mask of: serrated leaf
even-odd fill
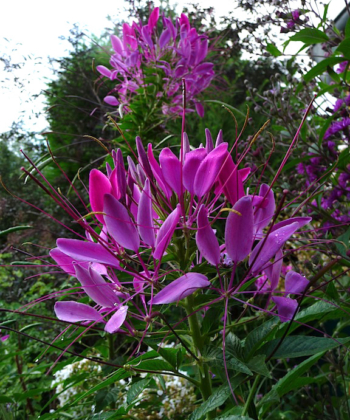
[[[250,360],[246,363],[250,370],[254,372],[266,377],[271,378],[271,375],[265,363],[265,355],[263,354],[261,355],[257,355],[255,356]]]
[[[129,372],[123,369],[119,369],[119,370],[100,383],[84,393],[77,397],[71,405],[72,406],[73,406],[78,402],[83,399],[96,392],[116,382],[131,376],[131,372]]]
[[[207,347],[205,354],[205,359],[209,365],[221,368],[223,368],[225,364],[222,349],[214,347]],[[226,351],[226,365],[227,369],[231,369],[238,372],[244,373],[248,375],[252,376],[253,374],[246,364],[230,353]]]
[[[223,404],[224,404],[231,394],[231,390],[228,384],[220,386],[216,391],[215,390],[212,394],[202,405],[193,412],[189,418],[189,420],[199,420],[207,414]],[[231,387],[233,391],[236,388],[242,383],[245,378],[245,375],[237,375],[231,382]]]
[[[239,359],[242,359],[242,347],[241,340],[234,334],[230,332],[226,337],[226,352],[235,357]]]
[[[290,358],[310,356],[320,352],[330,350],[339,346],[347,343],[350,341],[350,337],[337,339],[326,338],[322,337],[304,336],[289,336],[284,339],[282,343],[274,354],[272,358]],[[275,349],[280,342],[280,339],[275,339],[265,344],[258,352],[264,354],[268,357]]]
[[[96,411],[99,412],[103,410],[106,407],[110,405],[116,401],[118,397],[119,393],[118,389],[114,388],[107,390],[102,390],[98,392],[95,398],[96,402]]]
[[[149,359],[151,360],[146,360],[136,365],[135,366],[133,361],[131,365],[129,366],[133,366],[138,369],[156,371],[167,371],[171,372],[175,369],[168,363],[163,360],[159,359]]]
[[[273,318],[264,323],[256,328],[247,335],[244,346],[245,355],[248,360],[262,344],[265,339],[271,334],[272,334],[277,327],[279,321],[275,318]]]
[[[145,378],[147,379],[143,379],[133,384],[132,385],[128,391],[127,394],[127,404],[131,404],[141,393],[147,386],[149,383],[151,379],[152,378]]]
[[[297,41],[302,42],[307,45],[310,45],[319,43],[323,43],[329,41],[329,39],[327,35],[323,32],[317,29],[313,28],[306,28],[301,30],[297,33],[291,37],[290,36],[289,41]]]
[[[300,382],[297,382],[303,374],[305,374],[322,356],[325,352],[321,352],[312,356],[306,360],[301,363],[289,372],[274,385],[269,393],[265,395],[258,405],[261,406],[275,401],[277,395],[277,399],[281,398],[284,395],[294,389],[296,389]]]
[[[220,319],[220,315],[223,313],[223,309],[219,307],[211,307],[210,309],[206,311],[204,318],[202,322],[202,333],[205,334],[209,333],[213,328],[213,325],[216,329],[217,325],[218,319]]]
[[[254,420],[250,417],[237,415],[227,415],[229,416],[221,417],[220,417],[215,420]]]

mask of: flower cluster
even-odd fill
[[[244,185],[250,172],[249,168],[239,169],[239,165],[251,146],[247,146],[239,161],[235,163],[220,130],[215,145],[210,132],[206,129],[206,145],[192,150],[185,132],[182,137],[182,145],[179,158],[168,147],[162,150],[157,161],[150,143],[146,152],[140,138],[136,138],[137,152],[137,164],[129,156],[126,170],[121,149],[112,152],[114,168],[107,164],[106,174],[94,168],[90,173],[89,194],[92,213],[77,220],[86,232],[86,239],[57,239],[57,248],[51,250],[50,255],[65,272],[77,278],[83,290],[95,303],[96,307],[73,301],[58,301],[55,306],[57,318],[70,322],[92,321],[105,323],[105,330],[110,333],[121,331],[134,335],[133,318],[149,323],[154,316],[152,306],[179,302],[198,291],[209,289],[223,299],[235,298],[243,284],[264,272],[271,286],[269,292],[275,305],[269,311],[277,310],[282,321],[291,320],[299,304],[290,295],[299,296],[308,286],[308,281],[301,275],[292,271],[287,275],[285,291],[281,294],[277,289],[283,260],[283,246],[292,235],[310,221],[310,217],[296,217],[275,223],[277,216],[273,190],[263,183],[257,193],[247,192]],[[218,274],[209,278],[204,267],[208,264],[215,267]],[[218,238],[213,227],[224,226],[224,238]],[[243,271],[239,279],[235,277],[236,270]],[[94,221],[87,223],[87,217],[92,217]]]
[[[111,41],[114,52],[110,60],[111,70],[101,65],[96,67],[100,74],[117,83],[115,87],[105,99],[106,103],[113,106],[123,105],[128,112],[128,105],[141,88],[146,88],[148,84],[145,75],[145,69],[151,69],[154,74],[158,74],[162,79],[162,89],[157,92],[155,99],[161,102],[163,113],[167,115],[182,114],[182,78],[186,83],[186,94],[187,102],[193,105],[200,116],[204,116],[204,109],[197,97],[202,91],[208,87],[215,75],[212,63],[204,62],[208,52],[208,37],[204,34],[199,35],[194,27],[191,27],[188,17],[183,14],[176,21],[175,26],[170,18],[162,16],[162,24],[163,28],[159,36],[157,29],[159,18],[159,8],[155,8],[150,15],[147,25],[133,22],[130,27],[127,23],[123,23],[123,35],[122,39],[114,35],[111,36]],[[194,109],[186,108],[187,112]]]

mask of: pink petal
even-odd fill
[[[108,178],[100,171],[94,168],[89,175],[89,195],[92,211],[97,212],[103,212],[103,203],[104,195],[112,192],[112,187],[110,182]],[[99,221],[104,224],[103,215],[97,214],[96,216]]]
[[[152,149],[152,144],[148,143],[148,152],[147,154],[150,165],[154,176],[159,186],[167,198],[170,198],[172,194],[172,190],[166,182],[163,175],[159,165],[155,158],[154,157]]]
[[[161,152],[159,156],[159,161],[161,165],[161,169],[165,180],[168,185],[173,189],[178,196],[182,195],[181,194],[181,164],[179,160],[172,151],[168,148],[164,148]]]
[[[179,278],[173,281],[158,293],[154,298],[152,304],[163,304],[172,303],[182,299],[194,293],[197,289],[204,288],[210,286],[210,282],[208,281],[207,277],[202,274],[190,272]]]
[[[257,233],[261,233],[263,228],[267,226],[270,222],[275,211],[275,203],[274,194],[271,188],[261,205],[258,205],[255,211],[255,221],[254,219],[255,226],[255,230]],[[269,186],[266,184],[262,184],[259,192],[259,196],[264,197],[269,189]]]
[[[96,70],[98,70],[98,72],[104,76],[108,77],[109,79],[111,75],[111,71],[109,69],[102,65],[100,65],[96,67]]]
[[[305,277],[300,274],[295,272],[296,271],[290,271],[286,274],[285,281],[285,290],[287,294],[300,294],[304,292],[306,288],[309,284],[309,282]]]
[[[120,267],[118,259],[101,245],[97,243],[90,242],[86,242],[79,240],[61,238],[57,240],[57,246],[59,250],[66,254],[78,262],[84,261],[102,263],[114,267],[118,268]]]
[[[140,199],[137,216],[137,224],[139,233],[143,241],[150,247],[154,248],[155,244],[155,231],[153,221],[152,200],[150,188],[149,180],[147,179],[143,190]]]
[[[171,38],[171,31],[169,29],[165,29],[162,33],[159,40],[159,45],[162,50],[169,42]]]
[[[125,320],[127,315],[128,307],[126,306],[121,306],[112,316],[106,324],[104,329],[109,333],[114,333],[121,327]]]
[[[299,224],[296,222],[289,225],[282,227],[274,232],[269,234],[267,238],[261,239],[259,243],[255,247],[249,258],[249,265],[251,265],[251,269],[252,273],[256,273],[260,272],[273,256],[276,255],[277,251],[281,249],[284,244],[299,228]]]
[[[250,253],[253,243],[253,207],[251,198],[248,195],[240,199],[232,208],[241,214],[241,216],[231,211],[226,221],[225,236],[226,249],[227,253],[232,260],[237,263],[245,259]]]
[[[87,305],[80,303],[72,301],[60,301],[55,303],[54,310],[58,319],[65,321],[71,322],[90,321],[102,321],[102,317],[99,312],[95,309]]]
[[[77,278],[83,287],[83,289],[88,296],[96,303],[101,306],[109,308],[114,306],[114,304],[118,304],[119,300],[114,292],[113,285],[105,281],[102,276],[90,267],[89,269],[86,269],[79,264],[75,264],[75,269]]]
[[[179,204],[175,210],[171,213],[163,223],[161,227],[158,232],[155,245],[155,250],[153,254],[154,258],[159,260],[161,259],[171,240],[176,227],[179,221],[180,217],[180,209]]]
[[[242,181],[237,167],[234,163],[230,154],[226,160],[220,173],[219,178],[219,182],[222,187],[222,192],[227,198],[229,202],[233,205],[242,197],[244,196],[243,182]]]
[[[139,159],[139,163],[141,166],[146,175],[151,179],[152,179],[152,171],[147,155],[143,146],[141,138],[138,135],[136,138],[136,145]]]
[[[282,250],[279,250],[276,254],[274,263],[265,268],[264,271],[269,279],[270,281],[271,286],[271,290],[274,291],[277,287],[279,282],[283,261],[283,255]]]
[[[111,43],[113,48],[115,52],[121,55],[123,54],[123,46],[122,42],[119,37],[118,37],[115,35],[111,35]]]
[[[123,157],[122,153],[120,149],[117,150],[116,159],[116,168],[117,180],[119,196],[118,198],[124,199],[125,198],[126,190],[126,172],[124,164]]]
[[[222,142],[223,144],[223,133],[222,129],[220,129],[217,137],[215,147],[218,147]]]
[[[54,259],[61,269],[65,271],[67,273],[72,276],[75,276],[75,272],[73,264],[73,258],[65,254],[57,248],[55,248],[50,251],[50,257]]]
[[[223,143],[220,145],[207,155],[205,159],[201,163],[196,174],[194,184],[194,188],[195,194],[199,197],[201,197],[209,191],[212,187],[217,178],[222,166],[224,161],[227,156],[227,143]]]
[[[197,113],[199,117],[203,118],[205,113],[205,111],[203,105],[199,102],[195,102],[195,108]]]
[[[148,26],[150,30],[151,33],[156,26],[159,18],[159,7],[155,7],[157,8],[154,8],[149,17],[148,24]]]
[[[290,224],[296,222],[299,224],[299,229],[309,223],[312,219],[311,217],[295,217],[297,218],[292,218],[284,220],[276,224],[272,227],[271,232],[272,232],[282,227]]]
[[[198,213],[197,220],[197,224],[198,230],[196,234],[196,240],[198,248],[201,254],[210,264],[214,265],[218,265],[220,262],[220,249],[218,241],[214,233],[212,228],[209,223],[206,208],[202,205]]]
[[[296,311],[298,306],[298,302],[295,300],[290,298],[278,296],[272,296],[272,301],[276,304],[279,318],[280,318],[281,322],[286,322],[292,319]]]
[[[205,130],[206,142],[206,147],[205,147],[208,154],[214,149],[213,139],[212,138],[210,130],[206,128]]]
[[[105,97],[104,100],[108,105],[115,106],[119,106],[119,101],[113,96],[112,96],[109,95]]]
[[[186,154],[185,163],[183,169],[183,183],[185,187],[190,193],[192,195],[194,195],[194,182],[196,174],[201,163],[207,155],[206,148],[199,148]]]
[[[105,214],[104,219],[109,233],[117,243],[123,247],[137,252],[140,245],[140,241],[138,232],[125,207],[116,199],[110,194],[106,194],[104,200],[104,210]]]

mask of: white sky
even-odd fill
[[[69,42],[59,37],[67,37],[74,23],[78,23],[80,28],[85,32],[99,36],[106,28],[110,28],[111,24],[106,18],[108,14],[116,20],[124,17],[123,8],[124,4],[123,0],[105,0],[99,3],[91,0],[15,0],[11,1],[0,0],[1,11],[0,18],[0,58],[3,53],[12,58],[13,63],[25,63],[22,69],[11,72],[4,72],[0,61],[0,133],[9,130],[13,121],[17,121],[23,111],[25,127],[39,132],[47,128],[44,114],[35,119],[35,114],[43,112],[43,104],[40,97],[27,103],[31,95],[39,94],[41,90],[45,88],[45,81],[53,77],[47,57],[58,58],[66,55],[69,48]],[[201,7],[209,7],[214,5],[217,16],[227,15],[229,10],[233,10],[237,2],[230,0],[200,0]],[[333,18],[343,9],[344,0],[333,0],[330,9]],[[15,87],[14,78],[25,81],[22,89]],[[186,5],[189,1],[177,0],[180,9],[182,5]]]

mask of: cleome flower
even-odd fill
[[[159,21],[159,10],[157,6],[152,12],[146,25],[134,22],[131,26],[124,22],[122,31],[123,35],[121,39],[115,35],[111,35],[111,41],[114,52],[110,60],[111,69],[101,65],[95,67],[101,75],[116,82],[116,86],[104,99],[107,104],[114,106],[125,105],[124,111],[128,112],[128,105],[138,93],[139,89],[149,87],[146,75],[151,70],[152,75],[159,75],[162,81],[162,86],[155,98],[162,103],[162,112],[167,115],[178,115],[182,113],[182,79],[186,81],[187,103],[194,108],[186,108],[187,112],[195,109],[200,116],[204,116],[204,109],[198,98],[199,94],[209,86],[215,75],[212,63],[204,61],[208,53],[208,37],[204,34],[198,34],[195,28],[191,27],[188,17],[182,13],[174,24],[170,18],[162,16],[161,25]],[[162,31],[157,29],[162,25]]]
[[[153,305],[178,303],[197,291],[209,289],[222,297],[234,298],[242,284],[265,273],[271,285],[269,292],[282,321],[291,320],[299,304],[288,295],[301,294],[309,282],[296,272],[287,273],[285,293],[282,297],[277,289],[281,271],[284,245],[297,231],[311,221],[310,217],[295,217],[275,223],[277,215],[273,190],[267,184],[262,184],[258,193],[250,193],[245,185],[250,169],[239,169],[240,161],[235,163],[220,130],[215,145],[210,132],[206,129],[206,145],[192,150],[185,132],[179,157],[169,148],[164,148],[156,160],[150,143],[145,151],[141,138],[136,138],[137,162],[128,157],[128,168],[125,167],[121,149],[112,152],[114,168],[107,164],[105,173],[93,168],[89,178],[89,198],[92,212],[80,218],[79,223],[85,229],[86,239],[57,239],[57,246],[49,253],[61,269],[77,279],[83,292],[95,303],[96,307],[73,301],[58,301],[55,306],[57,318],[70,322],[104,322],[106,332],[115,333],[125,327],[129,333],[134,334],[132,319],[136,317],[149,323],[153,315]],[[215,267],[219,276],[208,277],[202,267],[206,264]],[[234,274],[238,266],[246,267],[238,285],[234,283]],[[218,237],[214,225],[224,225],[224,237]],[[227,258],[232,262],[227,268]]]

